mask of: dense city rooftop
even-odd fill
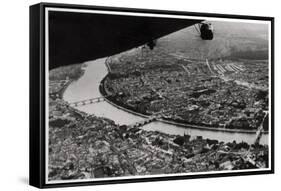
[[[106,89],[112,100],[125,107],[141,113],[150,115],[161,112],[164,118],[175,121],[190,124],[194,124],[217,128],[219,127],[235,129],[256,130],[264,120],[265,131],[267,128],[267,119],[263,120],[268,108],[268,62],[263,60],[250,61],[248,60],[230,60],[224,59],[198,60],[190,59],[179,53],[167,53],[166,50],[160,47],[150,51],[146,49],[137,48],[127,52],[112,57],[107,60],[107,64],[110,69],[110,72],[104,83]]]

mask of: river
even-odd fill
[[[71,83],[67,88],[64,93],[63,98],[65,101],[72,102],[83,100],[90,98],[98,97],[102,96],[99,91],[99,85],[101,81],[107,74],[107,69],[105,63],[105,58],[92,61],[86,62],[85,72],[83,76],[78,80]],[[155,130],[170,134],[174,134],[179,135],[188,134],[193,137],[198,136],[203,136],[204,138],[215,139],[226,142],[232,142],[234,139],[237,143],[243,141],[251,144],[254,142],[256,134],[252,133],[239,133],[216,131],[197,129],[178,126],[155,121],[142,127],[143,129],[148,130]],[[116,124],[131,124],[135,122],[143,120],[143,117],[138,116],[117,108],[105,101],[101,102],[78,107],[76,108],[89,114],[94,114],[97,116],[108,118],[114,120]],[[268,134],[263,135],[260,141],[261,144],[268,144]]]

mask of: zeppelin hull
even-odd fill
[[[169,18],[147,17],[116,15],[97,14],[50,11],[49,14],[49,69],[72,64],[79,63],[95,59],[112,55],[145,44],[150,41],[169,34],[184,28],[195,24],[201,22],[201,20],[180,19]]]

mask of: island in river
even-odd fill
[[[108,58],[106,62],[109,73],[103,80],[101,86],[101,91],[104,96],[111,101],[120,106],[138,113],[151,116],[160,114],[165,121],[171,121],[199,128],[219,130],[254,132],[262,125],[264,130],[268,131],[268,117],[266,114],[268,110],[268,100],[267,61],[254,61],[211,60],[191,60],[178,55],[167,55],[161,47],[151,51],[145,51],[139,48]]]

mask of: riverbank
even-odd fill
[[[110,97],[111,93],[106,89],[106,81],[108,77],[108,73],[101,81],[99,87],[100,92],[103,97],[105,97],[105,100],[110,104],[117,108],[132,114],[146,118],[150,117],[148,116],[150,115],[145,114],[135,111],[131,108],[124,104],[116,101],[111,95]],[[252,134],[256,134],[256,130],[251,130],[235,129],[231,129],[216,127],[212,127],[202,126],[191,124],[180,123],[172,119],[158,119],[158,121],[168,124],[176,125],[179,126],[187,128],[191,128],[204,130],[217,131],[222,132],[239,133]],[[263,134],[268,134],[268,131],[264,131]]]
[[[82,64],[75,64],[77,65],[66,66],[54,69],[50,71],[49,72],[49,80],[50,92],[49,90],[50,97],[54,98],[58,98],[63,99],[63,95],[68,86],[75,81],[76,81],[81,77],[82,77],[85,71]]]

